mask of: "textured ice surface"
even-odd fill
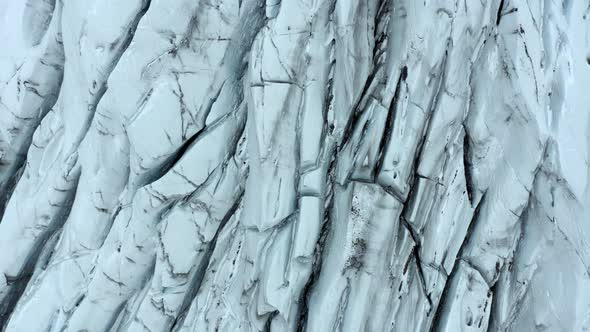
[[[0,330],[4,332],[227,331],[589,331],[590,325],[590,9],[589,0],[0,0]]]

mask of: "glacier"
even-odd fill
[[[4,332],[325,331],[474,331],[590,331],[590,131],[590,2],[583,0],[0,0],[0,330]]]

